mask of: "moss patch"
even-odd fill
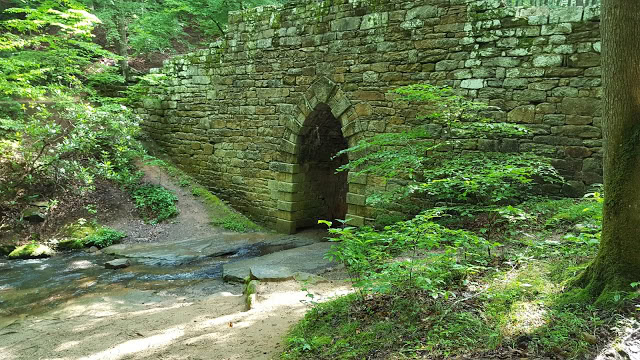
[[[9,254],[9,258],[18,259],[40,258],[45,257],[49,257],[53,255],[54,251],[46,245],[33,243],[30,243],[25,245],[20,246],[15,249]]]
[[[62,235],[65,238],[58,243],[58,247],[65,249],[80,249],[91,246],[95,246],[99,248],[103,248],[117,243],[127,235],[107,226],[101,226],[93,222],[87,223],[82,222],[68,225],[63,228]]]
[[[205,188],[195,184],[192,188],[192,194],[197,197],[200,198],[207,208],[212,225],[219,226],[225,229],[238,232],[257,231],[262,229],[245,216],[237,212],[232,209],[216,196]]]

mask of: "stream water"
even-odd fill
[[[191,285],[195,282],[210,279],[221,279],[223,259],[207,259],[180,266],[153,266],[135,263],[126,269],[110,270],[104,268],[104,263],[114,258],[100,254],[95,255],[82,252],[74,252],[43,259],[17,260],[0,259],[0,314],[8,315],[32,314],[53,309],[57,305],[71,299],[88,293],[117,291],[118,289],[131,288],[142,290],[156,290],[173,289]]]
[[[195,258],[189,261],[149,261],[149,259],[133,259],[130,267],[118,270],[105,269],[104,264],[115,256],[81,251],[62,253],[49,258],[22,260],[10,260],[6,258],[0,258],[0,318],[14,316],[31,315],[55,309],[56,306],[74,298],[89,294],[107,294],[127,289],[180,292],[206,282],[207,292],[214,292],[232,285],[226,285],[221,281],[223,264],[235,261],[264,255],[307,244],[322,238],[323,233],[312,232],[291,236],[258,235],[246,234],[243,238],[250,238],[250,243],[243,242],[238,244],[231,253],[224,256]],[[195,242],[184,242],[175,244],[159,244],[165,252],[176,253],[193,246]],[[237,242],[236,235],[228,235],[233,244]],[[150,248],[156,249],[158,244],[149,244]],[[130,244],[135,248],[141,244]]]

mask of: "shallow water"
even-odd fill
[[[104,268],[104,263],[114,258],[100,254],[90,254],[83,252],[61,254],[47,259],[12,260],[0,259],[0,314],[6,315],[31,314],[52,309],[57,305],[75,297],[94,292],[108,292],[124,288],[131,288],[145,290],[160,290],[188,286],[197,281],[221,278],[223,259],[209,259],[180,266],[152,266],[133,263],[133,265],[125,269],[111,270]]]
[[[229,262],[260,256],[291,248],[295,242],[274,243],[262,242],[260,237],[257,242],[237,248],[232,254],[222,257],[212,257],[197,258],[189,262],[161,261],[145,259],[131,259],[132,266],[117,270],[104,269],[104,263],[114,259],[114,256],[97,253],[93,254],[81,251],[62,253],[50,258],[22,260],[10,260],[0,257],[0,316],[8,316],[31,315],[54,309],[59,305],[74,298],[89,294],[106,294],[128,289],[161,291],[165,290],[177,294],[188,291],[202,282],[208,282],[203,286],[198,287],[214,291],[222,286],[222,265]],[[323,233],[309,232],[288,237],[301,237],[322,238]]]

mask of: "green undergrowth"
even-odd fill
[[[200,200],[205,206],[208,212],[209,218],[212,225],[221,227],[225,229],[237,232],[242,232],[259,231],[261,228],[244,215],[234,210],[206,188],[200,185],[190,176],[180,169],[168,162],[163,160],[148,156],[145,159],[145,165],[156,166],[161,168],[181,187],[190,189],[192,195]]]
[[[245,216],[231,208],[215,195],[205,188],[198,185],[192,185],[191,190],[194,196],[202,200],[208,211],[210,220],[212,225],[221,227],[228,230],[238,232],[259,231],[261,228]]]
[[[177,196],[171,191],[159,185],[151,184],[143,184],[136,187],[132,192],[132,197],[136,205],[145,220],[146,221],[155,224],[176,216],[179,212],[176,203],[178,200]]]
[[[596,195],[593,199],[531,200],[518,207],[522,221],[506,222],[496,240],[501,243],[482,261],[476,261],[471,272],[459,252],[455,265],[430,261],[428,269],[417,266],[427,256],[419,256],[409,267],[406,252],[385,263],[402,264],[404,270],[411,269],[412,282],[421,277],[427,282],[440,282],[436,285],[407,287],[406,283],[398,282],[391,288],[360,286],[372,280],[394,282],[395,278],[380,279],[384,269],[373,276],[354,271],[352,266],[346,265],[355,281],[357,293],[315,306],[289,334],[283,359],[399,359],[412,358],[449,359],[458,357],[490,359],[505,358],[534,358],[577,359],[588,358],[618,335],[619,322],[626,317],[635,318],[633,307],[640,304],[637,293],[616,292],[606,295],[607,300],[598,302],[569,287],[570,281],[586,267],[597,252],[601,225],[601,202]],[[385,238],[390,232],[388,228],[367,236],[369,248],[376,246],[376,237]],[[487,219],[479,215],[475,222],[464,222],[469,231],[478,231],[487,225],[478,223]],[[404,230],[407,221],[395,225]],[[421,236],[431,237],[427,232],[420,232]],[[435,251],[436,256],[443,256],[441,251]]]

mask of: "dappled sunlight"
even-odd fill
[[[129,316],[139,316],[162,312],[189,306],[193,305],[193,303],[191,302],[181,302],[168,306],[164,307],[160,307],[143,310],[133,312],[129,313]]]
[[[123,358],[125,356],[156,347],[165,346],[172,341],[184,335],[184,329],[173,328],[165,331],[160,334],[141,339],[127,341],[118,345],[87,357],[82,357],[81,360],[115,360]]]
[[[6,347],[0,347],[0,354],[2,354],[2,359],[5,360],[13,360],[18,358]]]
[[[506,273],[492,282],[491,287],[494,291],[511,291],[516,293],[520,293],[524,296],[536,296],[539,294],[549,295],[561,292],[562,288],[547,278],[549,271],[547,264],[541,262],[536,264],[526,264],[519,268],[516,268]]]
[[[2,359],[98,360],[145,359],[184,359],[186,352],[195,359],[268,359],[282,350],[284,334],[310,309],[308,292],[300,290],[306,286],[314,296],[314,301],[324,301],[332,297],[348,293],[350,289],[342,283],[326,283],[305,285],[292,280],[280,283],[261,283],[258,290],[258,297],[253,309],[245,311],[244,296],[228,292],[221,292],[197,298],[167,294],[161,296],[152,292],[128,289],[107,295],[82,296],[69,301],[57,310],[38,316],[28,317],[14,324],[16,333],[4,337],[10,345],[6,348],[13,357],[3,355]],[[25,328],[33,332],[28,344],[23,341]]]
[[[506,317],[506,322],[501,328],[502,334],[508,337],[516,336],[525,333],[532,333],[536,330],[548,324],[549,320],[547,316],[548,312],[545,306],[535,301],[525,301],[514,303]]]
[[[74,347],[79,345],[81,342],[82,341],[74,340],[73,341],[69,341],[61,344],[56,348],[53,350],[57,352],[68,350]]]
[[[79,270],[84,269],[88,269],[94,267],[98,267],[97,265],[90,261],[86,260],[77,260],[70,262],[66,270],[67,271]]]

